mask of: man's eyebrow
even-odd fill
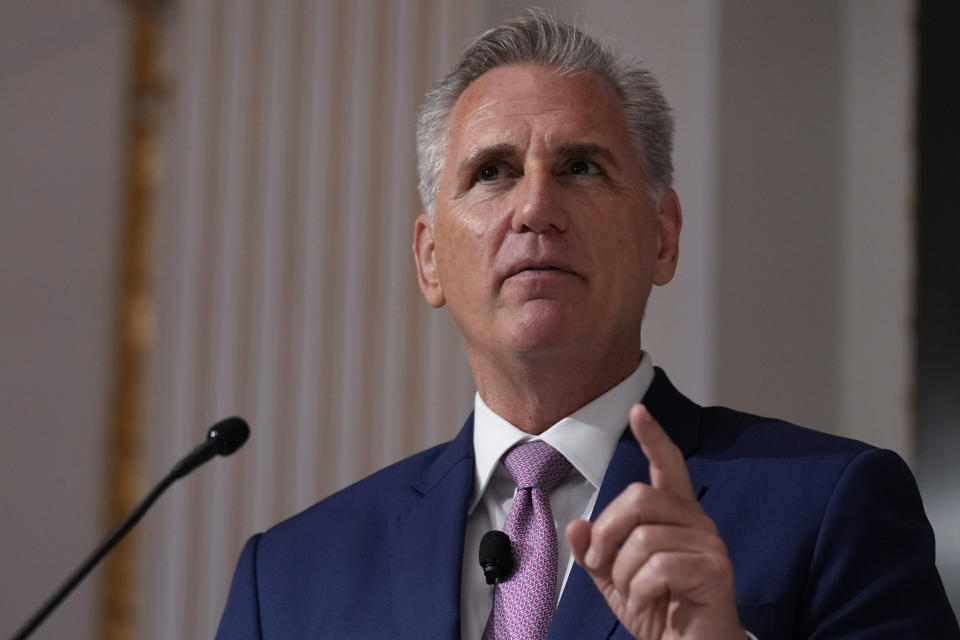
[[[493,144],[495,145],[479,147],[471,150],[458,166],[457,174],[462,175],[468,172],[472,174],[475,167],[482,164],[504,160],[517,154],[516,146],[506,143]]]
[[[498,143],[493,145],[478,147],[471,150],[458,166],[457,175],[462,177],[466,174],[472,175],[476,168],[481,165],[500,161],[518,156],[519,151],[514,145],[507,143]],[[595,143],[580,142],[560,143],[553,151],[554,155],[565,158],[601,159],[616,169],[621,168],[613,153],[603,146]]]
[[[593,143],[563,143],[558,146],[556,150],[557,155],[567,158],[575,158],[579,157],[588,159],[593,158],[602,159],[616,169],[621,168],[614,155],[605,147],[601,145]]]

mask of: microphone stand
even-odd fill
[[[245,442],[249,434],[249,427],[240,417],[232,417],[219,422],[208,430],[208,439],[177,463],[173,468],[126,517],[121,523],[89,556],[70,576],[64,583],[34,614],[13,637],[12,640],[25,640],[75,588],[113,547],[132,529],[164,491],[174,482],[217,454],[229,455]]]

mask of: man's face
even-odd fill
[[[421,214],[417,221],[414,246],[421,289],[431,306],[447,304],[466,342],[468,354],[497,362],[504,358],[535,358],[577,351],[601,358],[617,352],[629,352],[639,358],[641,320],[651,285],[669,282],[676,266],[680,213],[675,193],[670,189],[658,204],[649,200],[639,158],[631,145],[620,98],[608,83],[593,74],[565,75],[536,65],[512,65],[494,69],[475,80],[459,98],[451,115],[448,148],[433,219]]]

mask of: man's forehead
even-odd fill
[[[484,73],[473,81],[460,96],[454,106],[452,117],[462,116],[463,112],[478,113],[491,113],[502,111],[523,110],[526,106],[532,110],[567,109],[622,110],[622,100],[610,84],[602,77],[592,72],[565,72],[539,65],[529,64],[501,66]]]
[[[465,129],[475,128],[485,124],[485,121],[506,117],[522,118],[527,117],[553,117],[557,119],[569,118],[575,119],[581,110],[567,105],[556,105],[548,104],[541,108],[532,108],[522,96],[508,96],[502,99],[490,101],[472,108],[464,114],[459,124],[460,128]],[[601,106],[598,101],[597,108]]]
[[[451,142],[465,152],[470,152],[463,147],[483,146],[505,142],[514,134],[525,135],[532,128],[543,128],[544,136],[557,138],[556,143],[581,142],[599,142],[588,138],[620,137],[626,131],[622,101],[606,81],[592,73],[562,74],[554,70],[532,65],[512,65],[495,69],[479,77],[463,93],[452,111],[450,124]]]

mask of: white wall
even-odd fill
[[[721,22],[717,107],[719,119],[716,166],[718,187],[716,310],[717,348],[715,383],[719,402],[766,415],[774,415],[823,430],[838,430],[840,356],[839,352],[842,220],[839,192],[843,181],[841,158],[841,14],[831,2],[732,2],[726,3]]]
[[[723,6],[718,84],[718,186],[716,312],[717,336],[714,384],[720,401],[891,448],[911,460],[910,381],[912,237],[910,232],[912,52],[910,3],[901,2],[829,2],[730,2]]]
[[[839,432],[898,451],[910,462],[914,453],[913,430],[913,299],[915,287],[913,218],[916,188],[913,179],[915,60],[913,28],[913,6],[910,2],[859,0],[846,3],[842,18],[843,39],[841,159],[843,180],[840,205],[843,213],[841,253],[842,284],[841,321],[841,398]]]
[[[3,524],[0,528],[0,637],[11,635],[105,535],[103,450],[108,419],[115,264],[122,142],[122,118],[126,32],[120,3],[32,2],[5,2],[0,14],[0,508]],[[33,637],[40,639],[93,639],[97,614],[98,574],[94,574]]]

